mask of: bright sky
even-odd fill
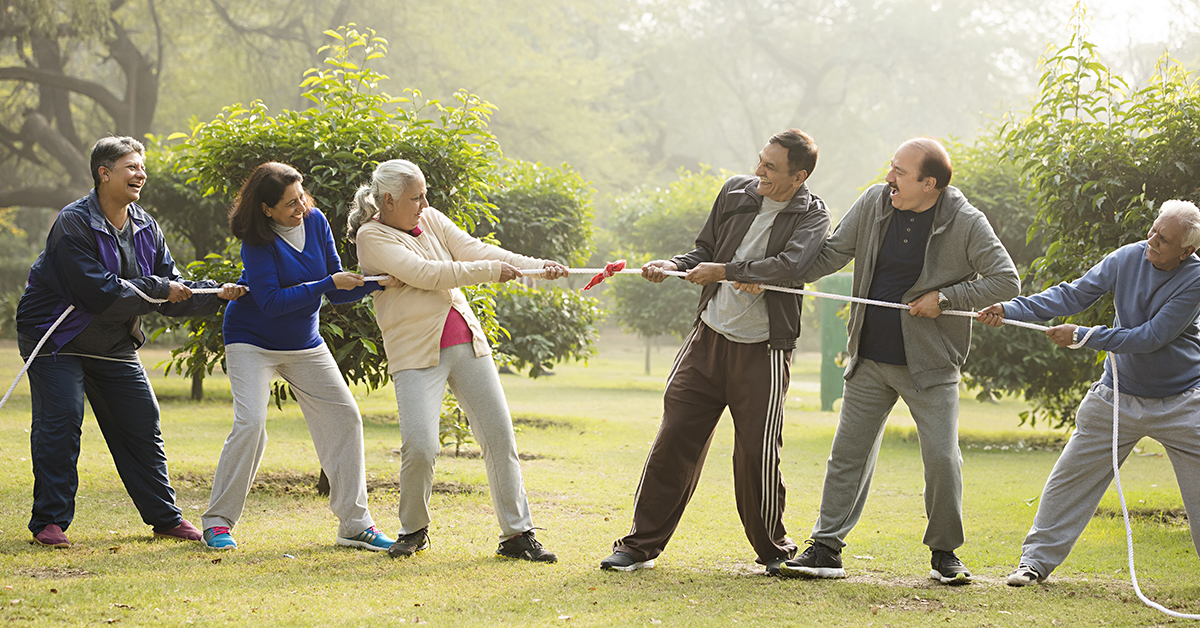
[[[1180,36],[1194,28],[1195,0],[1092,0],[1089,4],[1094,19],[1092,23],[1096,42],[1102,46],[1102,52],[1111,52],[1128,47],[1130,43],[1163,42],[1170,41],[1173,48],[1179,45]]]

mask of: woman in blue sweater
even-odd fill
[[[327,345],[318,333],[318,312],[323,296],[334,303],[352,302],[395,281],[365,282],[360,274],[343,272],[327,219],[312,204],[302,185],[302,175],[289,165],[269,161],[259,166],[243,186],[229,214],[232,233],[242,240],[243,273],[238,283],[249,287],[251,292],[225,311],[223,328],[228,372],[235,412],[233,428],[224,445],[214,479],[209,508],[202,518],[204,542],[211,549],[235,549],[237,545],[230,533],[240,517],[268,440],[265,429],[271,378],[276,373],[290,385],[303,411],[319,461],[330,479],[330,507],[340,521],[336,544],[385,552],[393,542],[376,528],[367,506],[363,436],[360,412]]]

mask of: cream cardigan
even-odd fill
[[[464,317],[472,332],[474,353],[478,357],[490,355],[491,351],[480,324],[458,287],[500,280],[501,260],[522,269],[541,269],[547,261],[516,254],[481,241],[462,230],[438,210],[430,207],[424,210],[419,221],[421,236],[415,236],[373,220],[361,225],[356,237],[358,259],[364,275],[388,274],[405,282],[403,287],[386,289],[373,295],[377,321],[382,332],[389,373],[435,366],[439,363],[441,335],[451,306]]]

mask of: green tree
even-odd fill
[[[1099,60],[1096,46],[1087,40],[1087,11],[1081,3],[1076,8],[1068,44],[1051,51],[1042,66],[1041,93],[1028,115],[1008,122],[998,137],[1005,155],[1023,174],[1023,183],[1037,212],[1031,231],[1048,243],[1044,255],[1033,262],[1027,281],[1032,292],[1081,276],[1108,253],[1121,246],[1144,239],[1161,203],[1172,198],[1198,200],[1200,189],[1196,176],[1200,163],[1200,90],[1194,77],[1164,56],[1146,87],[1133,90]],[[1098,373],[1103,354],[1068,355],[1063,351],[1022,353],[1027,341],[1006,333],[1015,345],[1007,364],[994,365],[999,376],[986,385],[1027,396],[1035,406],[1023,419],[1032,424],[1042,421],[1057,427],[1074,424],[1074,408]],[[1114,316],[1110,297],[1066,321],[1084,325],[1111,324]]]
[[[420,93],[410,89],[410,97],[392,97],[377,91],[384,77],[366,64],[385,55],[387,43],[369,28],[359,31],[352,24],[327,33],[332,39],[325,69],[311,69],[302,83],[315,106],[301,111],[284,109],[273,116],[262,102],[227,107],[213,121],[195,126],[190,134],[173,134],[167,140],[184,140],[174,147],[178,171],[196,173],[187,183],[228,205],[253,167],[268,160],[285,160],[305,174],[305,185],[318,207],[325,211],[336,235],[345,234],[346,204],[358,186],[367,183],[377,162],[402,155],[420,165],[429,184],[429,201],[469,231],[480,218],[490,217],[490,206],[482,200],[496,183],[494,162],[499,158],[499,146],[485,128],[493,106],[473,95],[460,91],[452,107],[433,101],[419,103]],[[325,307],[320,330],[347,380],[377,388],[387,381],[386,360],[369,298],[359,302]],[[191,376],[205,373],[224,360],[223,345],[213,340],[221,327],[199,318],[188,325],[205,332],[195,334],[174,355],[172,367]],[[470,302],[494,340],[499,329],[493,313],[492,286],[477,286],[467,291]],[[209,269],[225,266],[211,256],[189,268],[195,277],[205,277]],[[356,266],[354,250],[344,238],[338,238],[341,256],[346,267]]]
[[[653,259],[667,259],[695,248],[695,240],[728,173],[713,174],[706,168],[698,172],[679,170],[677,179],[665,188],[638,191],[619,199],[611,221],[619,247],[629,266],[635,268]],[[616,318],[624,328],[640,336],[646,344],[645,371],[649,373],[653,338],[664,335],[682,337],[691,327],[695,319],[699,292],[693,284],[670,278],[658,285],[639,279],[629,278],[612,284]]]

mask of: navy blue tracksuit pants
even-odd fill
[[[170,485],[160,425],[159,407],[144,369],[140,363],[63,355],[46,355],[35,360],[28,372],[32,400],[31,449],[34,480],[34,498],[29,528],[35,535],[49,524],[57,524],[65,531],[73,521],[78,483],[77,462],[79,457],[85,395],[92,408],[124,485],[145,523],[161,533],[179,525],[183,519],[181,510],[175,505],[175,493]],[[18,347],[26,360],[37,340],[21,335]]]

